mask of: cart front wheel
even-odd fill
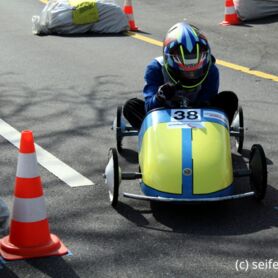
[[[263,149],[261,145],[257,144],[256,144],[252,146],[251,151],[249,162],[250,174],[250,182],[251,188],[255,193],[255,197],[257,200],[261,200],[265,197],[267,185],[267,166],[265,154]]]
[[[109,197],[111,205],[115,208],[117,206],[118,202],[119,189],[120,179],[120,171],[118,161],[118,157],[117,152],[115,148],[111,148],[109,149],[108,158],[108,163],[105,170],[105,183],[106,183],[108,187]]]

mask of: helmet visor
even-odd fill
[[[203,81],[204,77],[206,76],[209,69],[210,63],[210,55],[209,51],[201,52],[201,57],[196,57],[196,55],[192,55],[170,54],[165,54],[164,59],[165,57],[166,64],[165,66],[167,71],[170,76],[175,82],[179,82],[185,86],[195,86],[199,85],[199,83]]]

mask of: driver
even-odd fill
[[[123,113],[125,117],[135,129],[139,130],[142,122],[147,112],[155,108],[163,107],[167,108],[194,107],[214,107],[219,108],[225,111],[231,124],[235,112],[238,106],[238,99],[234,92],[228,91],[224,91],[218,94],[219,86],[219,71],[215,64],[215,59],[211,52],[209,44],[205,36],[200,32],[198,28],[185,22],[181,22],[176,24],[170,28],[166,35],[163,45],[163,56],[153,59],[148,65],[145,72],[145,85],[143,90],[144,100],[133,98],[127,101],[123,108]]]

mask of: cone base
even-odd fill
[[[129,30],[132,31],[138,31],[139,29],[136,25],[134,21],[129,21]]]
[[[239,25],[242,23],[240,21],[234,22],[230,22],[225,20],[221,22],[220,21],[220,25],[228,26],[233,25]]]
[[[64,255],[68,253],[68,249],[65,246],[56,235],[52,234],[49,235],[51,239],[49,243],[42,246],[34,247],[18,247],[14,245],[10,242],[10,239],[8,235],[0,240],[0,253],[2,257],[6,260],[17,260],[35,258],[53,256],[60,256]]]

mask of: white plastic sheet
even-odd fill
[[[277,15],[278,15],[278,0],[234,0],[235,10],[236,8],[237,13],[241,20],[245,21],[248,20],[253,20],[263,18],[268,16]]]
[[[96,0],[99,17],[99,21],[89,24],[77,25],[73,23],[72,14],[73,7],[70,5],[68,0],[50,0],[46,5],[42,11],[40,15],[36,15],[32,17],[32,29],[33,33],[37,35],[60,34],[80,34],[89,32],[102,33],[118,33],[126,31],[129,29],[127,16],[123,13],[122,9],[111,0]]]

